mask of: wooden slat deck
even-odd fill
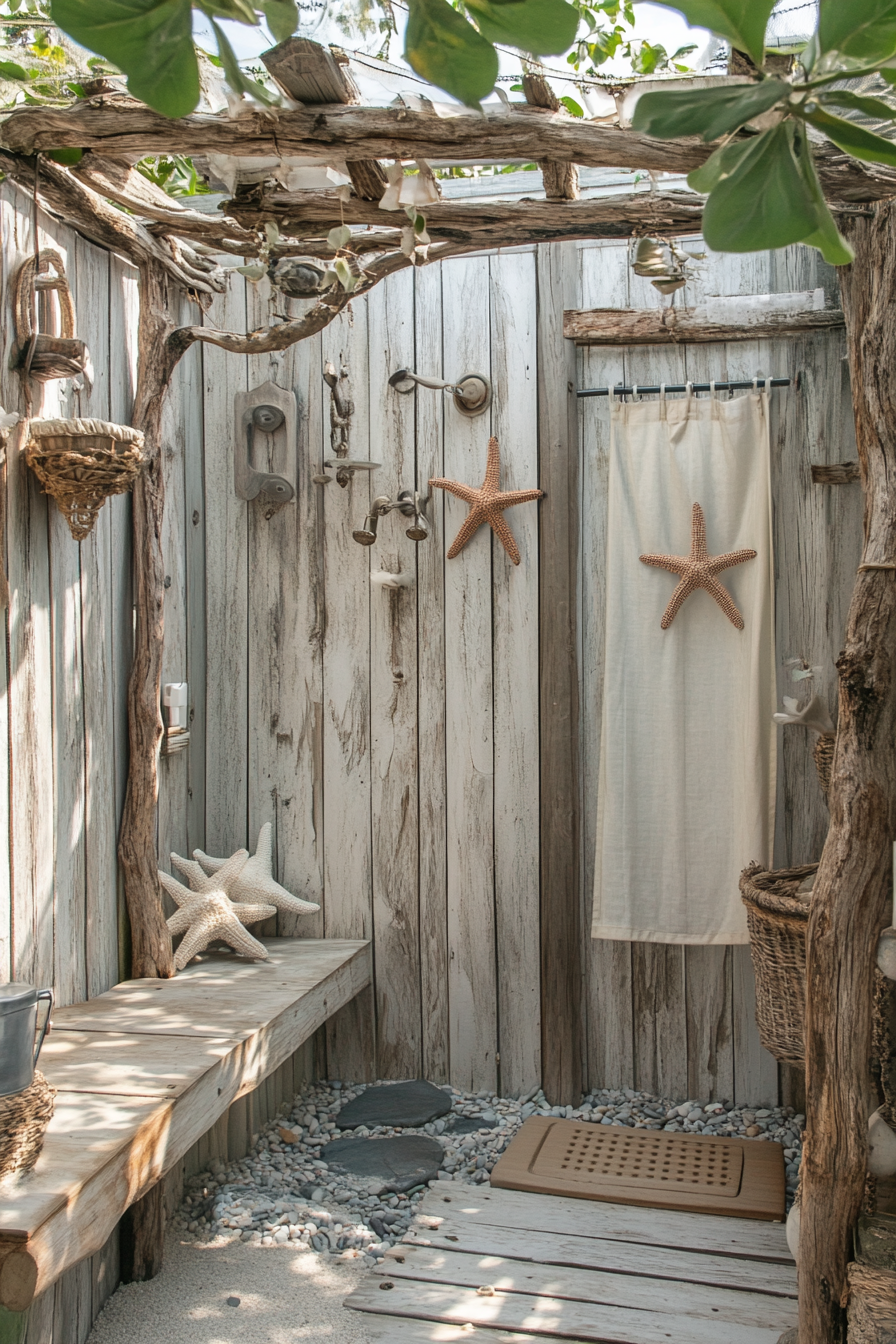
[[[54,1028],[43,1049],[40,1068],[58,1091],[55,1110],[37,1166],[29,1176],[0,1184],[0,1304],[20,1311],[70,1267],[102,1247],[126,1209],[149,1190],[230,1107],[288,1059],[326,1021],[371,981],[370,946],[364,941],[265,939],[269,962],[246,962],[216,953],[170,980],[131,980],[94,999],[53,1013]]]
[[[431,1188],[402,1243],[392,1248],[378,1268],[347,1298],[345,1306],[371,1314],[368,1338],[372,1344],[445,1344],[466,1339],[485,1344],[534,1344],[544,1337],[591,1344],[776,1344],[782,1332],[797,1323],[796,1273],[783,1225],[584,1201],[451,1183]]]

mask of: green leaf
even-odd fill
[[[847,90],[834,89],[829,91],[825,90],[816,95],[819,102],[823,103],[855,110],[875,119],[896,119],[896,107],[879,98],[867,96],[858,95]]]
[[[475,106],[493,89],[498,71],[498,57],[492,45],[445,0],[409,0],[409,12],[405,41],[405,57],[416,73],[469,105]]]
[[[794,149],[796,161],[805,187],[815,206],[818,229],[801,240],[807,245],[816,247],[828,263],[834,265],[849,265],[854,258],[853,250],[839,232],[836,223],[824,198],[808,139],[800,127],[794,138]]]
[[[236,92],[248,94],[259,101],[270,106],[280,102],[279,97],[270,93],[265,87],[245,74],[241,68],[225,32],[213,18],[211,24],[215,34],[227,84]]]
[[[679,11],[691,26],[705,28],[730,41],[735,48],[749,55],[757,66],[761,66],[764,58],[764,40],[768,20],[776,0],[675,0],[668,7]],[[850,10],[858,0],[833,0],[834,4],[842,4]]]
[[[281,42],[287,39],[295,32],[298,25],[298,8],[295,0],[262,0],[261,7],[264,13],[268,27],[276,42]]]
[[[348,264],[345,260],[340,258],[335,262],[334,267],[338,280],[345,292],[350,293],[356,288],[358,282],[357,278],[350,269]]]
[[[707,195],[713,191],[718,184],[738,171],[742,161],[746,160],[755,152],[761,136],[730,143],[716,150],[704,164],[690,173],[687,178],[688,184],[693,190]]]
[[[218,17],[250,25],[257,25],[258,21],[254,6],[247,0],[193,0],[197,7],[211,18]]]
[[[896,143],[872,132],[854,123],[820,110],[805,117],[807,121],[825,134],[831,142],[858,159],[896,166]]]
[[[571,115],[577,118],[584,118],[584,111],[578,102],[570,96],[566,95],[559,99],[560,103],[569,111]]]
[[[733,170],[719,179],[710,194],[703,215],[703,234],[709,247],[718,251],[744,252],[769,250],[800,241],[818,230],[819,222],[815,205],[792,151],[797,123],[787,120],[756,138]]]
[[[466,8],[485,38],[492,42],[502,42],[536,55],[561,53],[567,50],[575,39],[578,23],[578,14],[574,7],[563,0],[466,0]]]
[[[29,76],[25,69],[16,63],[11,61],[0,61],[0,79],[24,81],[28,80]]]
[[[822,53],[834,50],[865,63],[883,61],[896,54],[896,0],[821,0],[818,31],[820,49]]]
[[[792,88],[781,80],[770,78],[753,84],[673,91],[657,91],[644,93],[637,102],[632,119],[633,128],[653,137],[669,139],[687,135],[700,135],[707,142],[730,133],[755,117],[769,110],[778,102],[790,94]]]
[[[336,251],[346,246],[350,242],[352,234],[350,227],[345,225],[335,227],[328,232],[327,239],[328,245]]]
[[[46,157],[57,163],[67,166],[71,166],[77,164],[83,158],[84,150],[75,148],[63,148],[59,149],[46,151]]]
[[[196,107],[200,93],[198,67],[192,39],[192,14],[190,0],[52,0],[51,11],[54,22],[78,43],[108,59],[127,75],[129,92],[160,113],[173,118],[187,115]]]

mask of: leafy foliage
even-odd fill
[[[821,0],[819,26],[789,80],[773,76],[764,70],[764,28],[773,5],[765,0],[677,0],[674,5],[692,23],[708,26],[751,57],[757,67],[757,80],[744,85],[647,93],[639,100],[633,118],[634,128],[661,139],[698,134],[707,142],[729,137],[702,167],[689,175],[689,185],[708,195],[703,227],[708,244],[718,250],[755,251],[801,241],[818,248],[832,264],[847,264],[852,256],[824,199],[808,139],[807,124],[822,132],[832,143],[857,159],[896,167],[896,142],[830,110],[836,108],[884,122],[896,120],[896,107],[887,100],[829,86],[878,70],[887,83],[896,84],[896,0]],[[755,125],[755,118],[769,116],[773,124]]]

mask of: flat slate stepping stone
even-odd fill
[[[436,1178],[444,1157],[444,1151],[440,1144],[426,1136],[409,1135],[379,1139],[375,1138],[343,1139],[334,1141],[321,1148],[321,1159],[330,1166],[338,1166],[354,1175],[383,1181],[382,1193],[386,1191],[401,1193]]]
[[[366,1089],[361,1095],[346,1103],[336,1115],[335,1122],[340,1129],[353,1129],[362,1126],[419,1127],[451,1111],[451,1098],[440,1088],[422,1079],[408,1082],[380,1086]]]

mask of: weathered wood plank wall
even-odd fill
[[[558,1020],[546,1025],[552,1048],[578,1051],[582,1083],[642,1087],[670,1094],[767,1101],[779,1095],[778,1069],[757,1043],[748,950],[589,943],[602,661],[601,585],[606,489],[607,403],[581,403],[579,438],[561,431],[577,357],[560,333],[562,306],[654,307],[656,292],[630,272],[624,244],[579,244],[472,257],[392,278],[316,339],[251,367],[205,352],[205,639],[209,654],[205,732],[206,823],[213,849],[251,842],[261,821],[275,821],[280,872],[299,892],[322,894],[322,914],[298,921],[303,932],[374,938],[377,980],[370,1001],[347,1008],[328,1028],[325,1067],[334,1078],[425,1075],[466,1087],[525,1093],[542,1080],[541,979],[566,957],[570,982],[561,1042]],[[800,693],[783,661],[794,657],[821,669],[814,684],[833,700],[834,669],[860,536],[860,488],[814,486],[808,466],[854,455],[841,334],[824,331],[801,340],[580,352],[579,385],[800,372],[801,390],[773,394],[780,693]],[[490,432],[501,438],[504,485],[546,484],[567,520],[556,535],[574,539],[573,611],[564,647],[579,649],[565,712],[578,724],[572,781],[565,780],[545,678],[561,685],[539,614],[556,579],[555,553],[545,563],[545,516],[529,505],[509,514],[524,560],[518,570],[484,531],[451,563],[444,556],[466,509],[440,492],[429,505],[434,536],[415,546],[395,513],[381,521],[377,543],[368,550],[351,540],[373,495],[425,484],[434,473],[478,482]],[[269,378],[296,391],[300,407],[299,498],[268,519],[262,504],[240,504],[231,491],[232,397],[247,375],[251,387]],[[808,252],[796,249],[773,257],[710,257],[697,270],[682,299],[833,286],[833,276]],[[784,734],[776,858],[786,864],[818,855],[826,821],[807,741]],[[359,473],[345,490],[309,480],[329,451],[328,394],[321,375],[326,360],[350,369],[355,399],[350,455],[383,463],[372,477]],[[486,370],[496,387],[493,406],[480,420],[465,420],[436,392],[401,397],[386,385],[390,372],[406,366],[451,378]],[[414,587],[386,591],[370,584],[370,570],[411,573]],[[234,292],[209,320],[239,322],[242,300]],[[265,305],[249,295],[249,325],[261,322]],[[575,1072],[552,1056],[557,1077]],[[554,909],[568,911],[561,937]]]

